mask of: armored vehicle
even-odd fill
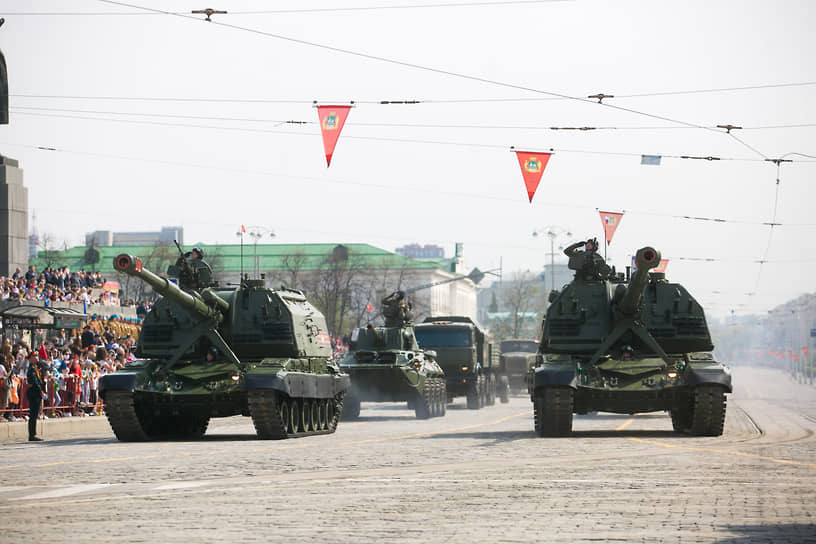
[[[415,326],[415,334],[420,347],[424,349],[430,349],[436,351],[436,359],[445,374],[448,403],[456,396],[465,396],[467,407],[471,409],[479,409],[485,406],[495,404],[498,385],[507,381],[501,381],[497,359],[492,343],[488,342],[484,330],[468,317],[460,316],[445,316],[441,317],[427,317],[423,322]]]
[[[526,392],[527,386],[527,377],[530,371],[535,368],[538,348],[538,341],[527,339],[514,339],[500,342],[500,365],[507,377],[509,389],[511,393],[515,393]],[[507,402],[503,397],[501,402]]]
[[[369,326],[355,329],[352,333],[349,351],[340,364],[340,369],[351,377],[351,387],[344,401],[343,418],[356,418],[360,415],[360,402],[406,402],[413,408],[418,419],[425,419],[445,415],[447,395],[443,370],[433,359],[433,351],[423,352],[418,345],[414,335],[412,311],[403,291],[398,290],[382,300],[382,312],[385,318],[385,327]]]
[[[163,437],[196,437],[204,434],[211,418],[241,414],[251,417],[259,439],[281,439],[291,436],[334,432],[342,410],[343,398],[350,379],[330,360],[331,352],[325,317],[311,305],[300,291],[285,289],[275,290],[264,287],[264,280],[243,278],[238,287],[220,290],[212,279],[212,271],[200,251],[183,254],[168,270],[168,275],[177,276],[178,285],[147,270],[138,258],[123,254],[114,259],[114,269],[143,280],[162,296],[145,317],[135,351],[137,359],[128,363],[121,369],[100,379],[99,388],[110,424],[118,439],[125,441],[140,441]]]
[[[635,255],[633,272],[615,273],[597,253],[597,241],[591,240],[571,245],[565,252],[569,257],[568,267],[576,272],[574,278],[561,292],[552,292],[544,323],[537,364],[529,380],[529,390],[534,407],[535,430],[539,436],[564,436],[571,432],[573,415],[597,411],[631,414],[641,412],[669,411],[675,431],[716,437],[722,434],[726,410],[726,394],[732,392],[731,375],[727,367],[715,361],[711,353],[713,346],[702,307],[681,284],[668,282],[664,273],[648,272],[660,265],[660,253],[651,247],[641,248]]]

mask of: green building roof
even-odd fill
[[[204,259],[209,262],[215,272],[237,272],[254,270],[257,255],[260,270],[284,270],[292,267],[296,260],[298,269],[305,270],[318,270],[330,255],[341,258],[346,254],[350,264],[364,269],[451,270],[452,259],[413,259],[366,244],[334,244],[243,244],[208,245],[204,244],[191,245],[184,248],[200,247],[204,253]],[[114,273],[113,260],[118,254],[126,253],[140,258],[147,267],[158,273],[163,273],[167,265],[177,259],[178,251],[174,246],[80,246],[61,251],[38,251],[38,258],[28,261],[38,272],[47,266],[58,267],[67,266],[73,271],[82,269],[109,274]],[[243,267],[240,259],[243,251]]]

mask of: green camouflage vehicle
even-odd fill
[[[497,355],[482,328],[467,316],[443,316],[441,317],[428,317],[414,328],[418,343],[424,349],[430,349],[436,351],[436,359],[446,376],[448,403],[458,396],[465,396],[467,407],[472,410],[495,404],[498,388],[506,392],[506,380],[500,372]]]
[[[712,358],[713,346],[702,307],[680,284],[668,282],[664,273],[648,272],[660,265],[660,253],[649,246],[638,250],[635,257],[635,269],[630,278],[614,272],[597,253],[597,240],[575,243],[565,250],[575,277],[561,292],[553,292],[544,323],[537,365],[529,379],[529,391],[534,407],[535,431],[540,436],[566,436],[572,431],[573,413],[582,414],[597,411],[631,414],[643,412],[669,411],[675,431],[716,437],[722,434],[726,410],[726,394],[732,392],[731,375],[727,367]]]
[[[120,441],[139,441],[165,437],[199,437],[205,434],[210,418],[240,415],[251,416],[259,439],[273,439],[334,432],[341,414],[344,395],[349,386],[349,377],[330,361],[331,349],[324,316],[311,305],[300,291],[286,289],[276,290],[266,288],[263,280],[242,279],[240,286],[230,289],[218,289],[199,249],[180,257],[167,273],[178,278],[178,285],[145,269],[139,259],[125,254],[114,259],[114,269],[143,280],[162,296],[145,318],[135,352],[138,358],[117,371],[100,378],[99,389],[111,427]]]
[[[445,416],[447,395],[443,370],[433,359],[434,352],[423,352],[418,345],[414,335],[412,312],[403,292],[398,290],[381,301],[386,322],[384,327],[369,326],[353,330],[348,354],[340,362],[340,369],[351,377],[351,386],[344,403],[343,417],[350,419],[359,417],[361,402],[406,402],[413,408],[418,419]]]
[[[535,368],[539,341],[526,339],[514,339],[500,342],[500,366],[507,377],[509,389],[511,393],[516,393],[526,392],[527,388],[527,377],[531,370]],[[501,402],[507,402],[503,398]]]

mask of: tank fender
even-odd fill
[[[536,367],[533,378],[533,389],[548,386],[568,386],[577,389],[578,380],[575,368],[551,368],[544,366]]]
[[[98,386],[98,391],[101,397],[104,399],[107,390],[121,390],[134,391],[141,376],[139,373],[118,372],[114,373],[108,374],[100,378]]]
[[[732,393],[732,377],[730,372],[727,368],[720,365],[714,365],[702,368],[688,367],[687,369],[686,380],[689,386],[708,385],[720,385],[724,387],[728,393]]]
[[[269,389],[280,391],[291,397],[316,398],[332,398],[339,393],[347,390],[350,386],[350,378],[346,375],[317,375],[302,373],[281,372],[272,374],[260,373],[249,373],[244,377],[244,390]]]

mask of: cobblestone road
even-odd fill
[[[736,394],[730,395],[725,434],[721,437],[689,437],[673,433],[667,414],[576,416],[572,438],[540,439],[533,436],[531,403],[522,397],[478,411],[468,411],[459,398],[444,418],[418,421],[402,406],[365,403],[358,422],[342,422],[336,434],[275,442],[257,441],[249,418],[214,419],[204,441],[121,444],[110,433],[51,440],[41,444],[17,443],[0,445],[2,474],[0,489],[1,542],[456,542],[816,542],[816,387],[796,384],[780,373],[756,369],[735,370]]]

